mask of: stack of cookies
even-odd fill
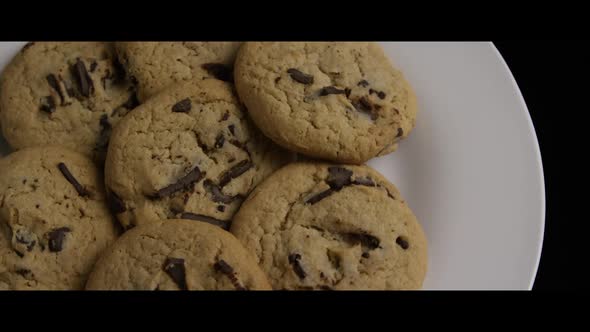
[[[409,84],[376,43],[306,42],[60,42],[28,43],[5,69],[0,80],[0,123],[3,135],[15,151],[0,160],[0,289],[143,290],[408,290],[421,288],[427,268],[427,244],[423,229],[395,186],[364,162],[389,153],[413,130],[417,111],[416,98]]]

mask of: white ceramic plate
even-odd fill
[[[542,163],[534,129],[524,100],[506,64],[491,43],[383,43],[384,48],[397,66],[401,68],[415,89],[419,99],[417,126],[408,139],[402,142],[398,151],[388,156],[370,161],[372,165],[396,184],[423,225],[429,241],[429,269],[424,287],[429,290],[438,289],[531,289],[534,281],[539,261],[543,238],[545,203]],[[0,69],[4,66],[24,43],[0,43]],[[11,151],[0,137],[0,155]]]

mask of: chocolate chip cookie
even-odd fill
[[[0,121],[4,137],[14,149],[52,144],[63,146],[91,157],[98,161],[104,160],[111,130],[124,115],[138,104],[132,85],[124,79],[125,75],[117,59],[112,43],[98,42],[34,42],[26,45],[14,58],[4,71],[0,79]]]
[[[408,290],[421,288],[427,268],[427,242],[423,231],[416,218],[396,188],[377,172],[367,166],[351,166],[306,162],[289,164],[277,171],[255,189],[235,216],[231,231],[246,247],[256,255],[259,264],[267,274],[274,289],[301,290],[351,290],[364,289],[387,290]]]
[[[175,82],[179,82],[197,78],[212,77],[228,82],[233,81],[233,64],[237,51],[241,44],[240,42],[117,42],[117,48],[120,60],[127,70],[130,79],[137,85],[139,99],[143,101]]]
[[[100,258],[89,278],[87,285],[87,290],[270,290],[271,288],[265,275],[257,265],[251,253],[244,249],[234,236],[218,227],[203,222],[188,220],[166,220],[138,227],[126,233]]]
[[[87,276],[98,257],[117,237],[114,219],[109,212],[103,194],[104,187],[102,177],[92,160],[78,153],[59,147],[47,147],[43,148],[26,148],[0,159],[0,289],[17,290],[53,289],[60,290],[76,290],[83,289]]]
[[[401,72],[394,67],[379,45],[375,43],[313,42],[247,42],[239,49],[235,65],[235,82],[238,94],[250,111],[250,115],[259,128],[270,138],[286,148],[317,158],[346,163],[360,164],[374,157],[395,151],[398,141],[408,136],[414,127],[417,110],[416,96]]]
[[[153,220],[182,218],[205,221],[227,228],[232,217],[244,199],[258,183],[289,160],[291,156],[262,135],[249,121],[246,112],[233,92],[231,84],[214,79],[200,79],[176,84],[158,94],[128,114],[113,131],[105,168],[106,182],[112,209],[126,229]]]

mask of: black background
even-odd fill
[[[583,182],[587,173],[585,158],[588,143],[585,116],[590,110],[588,106],[589,73],[588,69],[589,53],[586,49],[587,41],[555,41],[538,40],[534,41],[498,41],[494,42],[508,64],[520,88],[529,109],[538,137],[544,167],[547,205],[544,244],[538,273],[533,290],[562,290],[589,289],[584,270],[587,259],[587,251],[588,217],[582,215],[578,212],[588,205]]]

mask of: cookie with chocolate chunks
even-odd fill
[[[215,79],[196,79],[192,81],[178,83],[164,90],[131,112],[113,129],[105,168],[106,182],[113,211],[125,229],[153,220],[179,218],[212,223],[227,229],[234,214],[252,189],[262,180],[291,159],[291,153],[285,151],[263,136],[251,122],[234,93],[231,84]]]
[[[233,65],[236,53],[242,43],[238,42],[117,42],[116,45],[119,58],[128,75],[133,78],[137,85],[139,99],[143,101],[156,94],[172,84],[193,79],[213,78],[228,82],[233,82]]]
[[[255,254],[261,267],[267,274],[274,289],[303,290],[412,290],[421,288],[427,269],[427,240],[420,224],[395,186],[375,170],[367,166],[339,165],[308,161],[289,164],[271,175],[256,188],[234,217],[230,230],[246,248]]]
[[[403,74],[393,66],[390,60],[378,44],[363,42],[246,42],[238,52],[234,68],[236,90],[248,109],[253,120],[264,134],[283,147],[311,157],[345,163],[361,164],[374,157],[384,155],[396,150],[399,141],[408,136],[414,127],[417,110],[416,96]]]
[[[35,42],[18,53],[7,66],[0,78],[0,120],[2,133],[13,149],[55,144],[82,153],[100,163],[104,162],[111,130],[126,113],[137,106],[134,89],[131,83],[127,80],[118,62],[113,42]]]
[[[189,290],[271,290],[268,279],[257,263],[252,253],[245,249],[233,235],[216,226],[190,220],[176,219],[174,220],[162,220],[137,227],[125,233],[99,260],[89,278],[86,289],[91,290]]]
[[[79,153],[60,147],[45,147],[25,148],[0,159],[0,290],[83,290],[88,275],[97,259],[107,247],[115,241],[118,235],[115,221],[109,210],[104,193],[102,173],[91,159]]]

